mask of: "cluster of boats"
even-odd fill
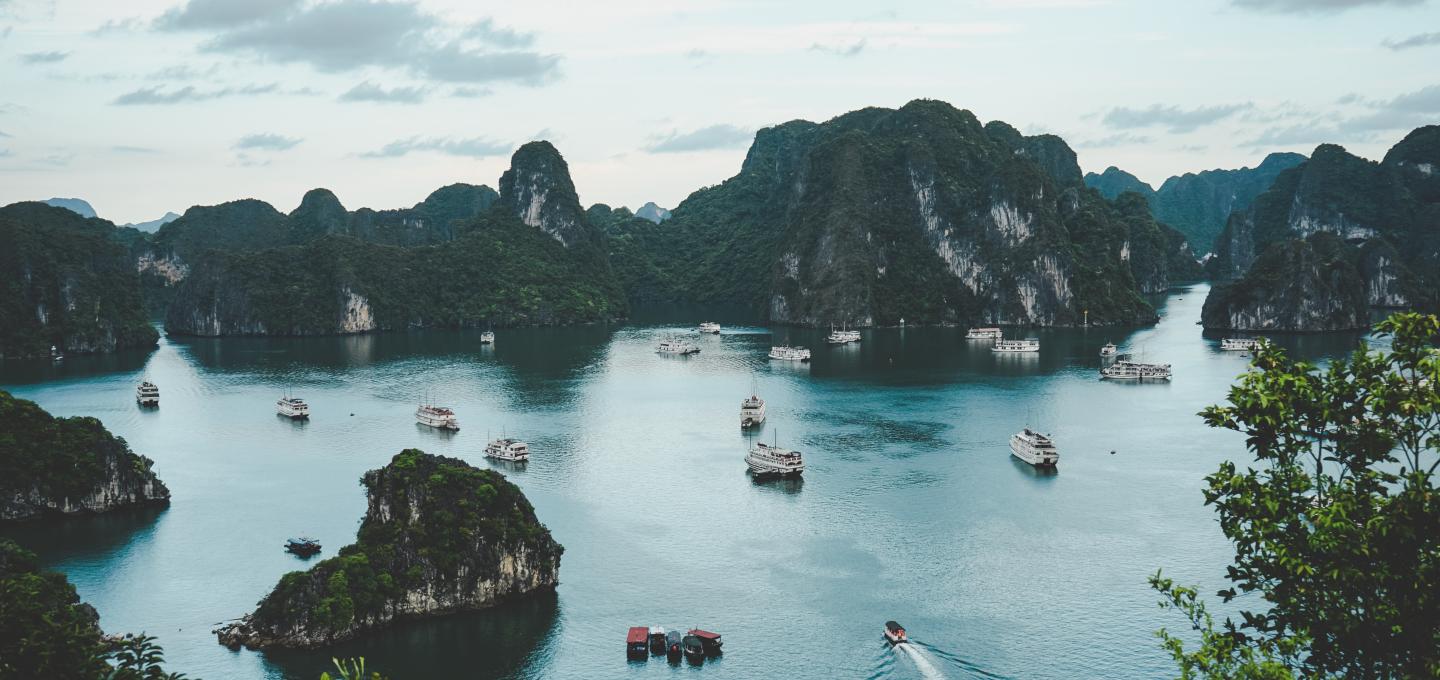
[[[970,328],[965,336],[967,340],[992,342],[991,351],[997,353],[1035,353],[1040,351],[1040,340],[1034,337],[1019,339],[1005,339],[1002,329],[994,327]]]
[[[664,655],[672,662],[677,662],[683,657],[693,664],[701,664],[707,658],[722,655],[722,640],[720,634],[693,627],[683,634],[678,630],[668,630],[659,626],[637,626],[629,628],[626,639],[626,656],[633,660],[646,660],[652,655]]]

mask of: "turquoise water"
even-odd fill
[[[495,347],[479,346],[477,332],[416,332],[345,338],[165,340],[154,353],[0,364],[0,386],[61,415],[94,415],[150,458],[175,495],[169,509],[4,528],[69,577],[109,631],[144,631],[160,638],[173,669],[204,678],[316,678],[334,655],[361,655],[393,678],[616,677],[1112,678],[1168,676],[1172,667],[1152,636],[1158,627],[1184,628],[1181,618],[1160,611],[1144,579],[1156,569],[1214,592],[1231,553],[1200,493],[1202,478],[1228,457],[1244,458],[1241,436],[1206,429],[1194,413],[1221,399],[1246,360],[1200,335],[1203,284],[1168,295],[1156,328],[1040,331],[1039,356],[998,356],[963,339],[963,328],[867,330],[860,345],[826,348],[821,331],[774,328],[774,339],[813,346],[812,365],[784,365],[766,360],[772,330],[722,317],[724,335],[691,338],[704,350],[691,358],[658,357],[652,349],[663,334],[688,332],[702,319],[676,310],[636,314],[642,320],[625,326],[501,330]],[[280,549],[285,537],[303,533],[321,539],[327,557],[352,540],[366,504],[357,478],[408,446],[500,469],[523,489],[565,550],[558,593],[494,610],[411,623],[321,653],[229,651],[209,630],[250,610],[284,573],[308,565]],[[726,654],[701,666],[625,661],[623,638],[629,625],[699,626],[724,634]],[[747,474],[737,408],[754,383],[770,408],[761,436],[805,452],[804,481],[756,482]],[[1098,381],[1098,348],[1108,340],[1176,368],[1172,384],[1127,385]],[[1053,432],[1063,456],[1057,473],[1041,474],[1008,456],[1007,437],[1028,423]],[[415,425],[414,404],[426,391],[458,411],[463,430],[451,437]],[[504,432],[529,440],[535,455],[523,469],[490,462],[480,455],[487,436]],[[1351,350],[1360,336],[1329,334],[1278,338],[1299,355],[1323,360]],[[276,417],[273,403],[286,388],[310,401],[313,418],[299,425]],[[146,376],[162,389],[162,407],[142,412],[133,403],[134,384]],[[903,622],[918,644],[893,651],[879,637],[886,619]]]

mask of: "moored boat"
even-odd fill
[[[1258,346],[1259,340],[1255,338],[1225,338],[1221,340],[1221,350],[1226,351],[1249,351],[1253,350]]]
[[[973,328],[969,329],[966,335],[966,340],[999,340],[1004,336],[1001,328],[989,327],[983,328]]]
[[[322,548],[320,543],[313,539],[305,537],[287,539],[285,547],[285,551],[304,557],[311,556],[320,552]]]
[[[637,626],[628,628],[626,643],[626,648],[627,658],[642,660],[648,658],[648,628],[643,626]]]
[[[1012,455],[1029,464],[1036,467],[1055,467],[1058,462],[1059,454],[1050,436],[1034,431],[1027,427],[1020,432],[1013,435],[1010,440],[1010,448]]]
[[[740,411],[741,428],[746,428],[757,427],[765,421],[766,417],[766,405],[764,400],[756,395],[752,394],[751,396],[743,400]]]
[[[1099,353],[1101,357],[1114,357],[1118,352],[1117,346],[1112,343],[1107,343],[1102,346]]]
[[[808,362],[811,358],[811,351],[803,347],[794,347],[786,345],[780,346],[772,346],[768,357],[773,360],[778,360]]]
[[[1172,376],[1171,364],[1155,364],[1136,362],[1125,359],[1119,359],[1114,364],[1101,368],[1101,379],[1124,381],[1169,381]]]
[[[664,355],[682,355],[698,354],[701,349],[697,346],[686,341],[670,338],[661,340],[657,347],[657,353]]]
[[[136,399],[138,404],[142,406],[158,406],[160,395],[158,388],[155,384],[149,381],[143,381],[137,386],[136,393]]]
[[[721,634],[700,629],[692,629],[687,632],[701,640],[705,654],[709,656],[716,656],[722,653],[722,644]]]
[[[1038,338],[1027,338],[1015,340],[997,339],[992,349],[992,352],[1001,353],[1031,353],[1040,351],[1040,343]]]
[[[517,462],[527,461],[530,454],[527,443],[511,438],[499,438],[488,443],[485,450],[485,456],[493,459]]]
[[[493,344],[495,341],[495,336],[494,332],[490,331],[481,332],[480,341],[481,344]]]
[[[715,334],[717,335],[721,333],[721,325],[715,322],[702,322],[699,326],[699,332],[703,334]]]
[[[891,620],[886,622],[882,633],[886,640],[894,645],[908,642],[907,634],[904,628],[895,621]]]
[[[781,448],[773,444],[768,445],[762,442],[756,442],[744,459],[754,475],[759,476],[796,476],[802,474],[805,468],[802,452]]]
[[[304,400],[297,397],[287,396],[282,396],[276,403],[277,414],[294,420],[306,419],[310,416],[308,404]]]
[[[649,644],[650,652],[655,655],[664,654],[666,650],[666,632],[664,628],[659,626],[651,626],[649,629]]]
[[[416,415],[417,422],[427,426],[443,430],[458,431],[459,427],[456,415],[451,408],[427,404],[422,404],[417,408]]]
[[[827,337],[827,344],[846,344],[861,341],[861,336],[858,330],[845,329],[837,330],[832,327],[831,331]]]
[[[695,664],[703,663],[706,655],[703,642],[700,637],[693,634],[688,634],[682,637],[682,645],[684,654],[686,658],[690,663]]]
[[[666,657],[671,661],[678,661],[681,657],[683,653],[682,641],[683,635],[679,630],[671,630],[666,633],[665,648]]]

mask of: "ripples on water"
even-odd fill
[[[692,324],[711,314],[642,310],[633,326],[501,330],[495,346],[479,346],[477,332],[417,332],[341,338],[168,340],[155,352],[0,364],[0,385],[61,415],[94,415],[156,464],[175,496],[171,509],[6,528],[70,578],[110,630],[157,634],[174,669],[205,678],[315,678],[333,655],[364,654],[371,666],[395,677],[649,677],[683,672],[730,678],[1153,677],[1174,674],[1152,631],[1183,622],[1158,610],[1144,579],[1159,566],[1182,582],[1217,587],[1230,553],[1200,495],[1201,480],[1228,455],[1244,455],[1240,438],[1205,428],[1194,413],[1220,399],[1245,362],[1196,327],[1204,286],[1169,298],[1154,329],[1042,330],[1039,356],[997,356],[956,329],[868,329],[860,345],[826,347],[823,331],[748,326],[721,315],[723,335],[695,337]],[[231,652],[215,643],[213,625],[250,611],[284,572],[313,565],[283,553],[279,544],[292,534],[313,534],[326,545],[322,558],[351,541],[366,504],[357,479],[408,446],[498,469],[520,485],[566,550],[557,596],[522,600],[493,610],[406,624],[324,652]],[[628,625],[718,629],[725,637],[725,657],[699,666],[625,662],[622,640]],[[738,406],[753,384],[768,401],[769,419],[756,435],[804,450],[808,472],[798,480],[756,480],[745,472]],[[1098,348],[1107,341],[1175,366],[1176,380],[1168,385],[1111,384],[1097,380]],[[1008,456],[1007,437],[1027,423],[1053,432],[1063,453],[1058,473],[1041,473]],[[486,437],[503,431],[531,442],[534,455],[526,465],[498,464],[480,456]],[[415,426],[414,405],[426,395],[457,410],[463,430],[451,436]],[[1281,342],[1303,356],[1322,359],[1353,348],[1357,335],[1282,337]],[[312,421],[297,425],[274,416],[273,401],[288,389],[312,404]],[[657,357],[653,344],[667,333],[686,334],[703,349],[693,357]],[[816,357],[809,365],[766,360],[771,342],[810,345]],[[134,384],[144,376],[161,385],[162,407],[141,412],[133,403]],[[899,652],[880,641],[880,627],[891,617],[904,623],[917,640]]]

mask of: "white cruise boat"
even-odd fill
[[[1169,381],[1172,375],[1171,364],[1155,364],[1135,362],[1127,359],[1120,359],[1113,364],[1100,369],[1102,379],[1126,381]]]
[[[804,469],[803,457],[800,452],[781,448],[774,445],[768,445],[762,442],[757,442],[746,455],[745,460],[751,471],[756,475],[766,475],[793,476],[802,474]]]
[[[528,460],[529,454],[528,444],[512,438],[501,438],[490,442],[485,448],[485,457],[501,460],[518,462]]]
[[[742,428],[758,427],[765,421],[766,415],[766,404],[764,400],[756,395],[752,394],[751,396],[743,400],[740,411],[740,422]]]
[[[142,406],[158,406],[160,395],[158,388],[155,384],[149,381],[144,381],[137,386],[136,393],[136,399],[138,404]]]
[[[308,418],[310,414],[308,405],[304,400],[297,397],[283,396],[276,403],[277,414],[295,420]]]
[[[481,333],[480,340],[480,344],[493,344],[495,341],[495,335],[493,331],[486,331]]]
[[[1040,351],[1040,343],[1038,338],[1025,338],[1027,339],[1015,340],[996,339],[992,352],[1001,353],[1031,353]]]
[[[457,417],[452,409],[445,407],[426,404],[422,404],[417,408],[416,415],[417,422],[427,426],[443,430],[458,431],[459,427]]]
[[[699,332],[703,334],[715,334],[717,335],[721,333],[721,328],[720,324],[713,322],[702,322],[699,326]]]
[[[827,344],[846,344],[854,342],[859,342],[861,339],[861,333],[857,330],[846,329],[836,330],[832,327],[831,331],[827,337]]]
[[[1027,427],[1020,432],[1013,435],[1010,440],[1010,448],[1012,455],[1033,466],[1040,467],[1055,467],[1058,462],[1059,454],[1053,442],[1049,436],[1032,430]]]
[[[782,360],[808,362],[811,358],[811,351],[803,347],[794,347],[786,345],[772,347],[769,353],[769,358],[775,360]]]
[[[1224,338],[1221,342],[1221,350],[1226,351],[1253,351],[1258,345],[1258,339],[1252,338]]]
[[[1101,357],[1113,357],[1117,355],[1118,351],[1117,346],[1112,343],[1107,343],[1102,346],[1099,353]]]
[[[986,328],[972,328],[967,331],[966,340],[999,340],[1003,337],[1003,333],[1000,328],[988,327]]]
[[[684,355],[697,354],[701,351],[699,347],[686,341],[669,338],[661,341],[657,347],[657,353],[664,355]]]

